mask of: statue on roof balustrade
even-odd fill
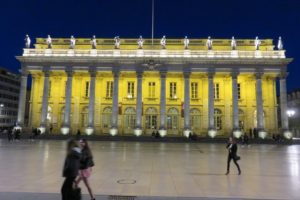
[[[209,36],[207,40],[206,45],[208,50],[212,50],[213,42],[210,36]]]
[[[283,43],[281,37],[279,37],[277,46],[278,50],[283,50]]]
[[[91,40],[92,49],[96,49],[97,47],[97,42],[96,37],[94,34]]]
[[[52,39],[50,35],[48,35],[46,41],[48,50],[49,49],[53,48],[52,47]]]
[[[189,38],[188,40],[187,36],[185,36],[184,41],[184,48],[187,49],[189,48]]]
[[[232,50],[236,50],[237,44],[236,45],[236,41],[233,35],[232,37],[231,44],[231,48]]]
[[[30,38],[28,34],[26,34],[25,39],[25,48],[30,48],[31,42]]]
[[[70,49],[74,49],[76,44],[76,40],[73,35],[71,35],[70,42]]]
[[[120,38],[121,37],[118,36],[114,37],[115,45],[114,43],[115,49],[119,49],[120,47],[120,42],[121,44]]]
[[[261,40],[257,37],[259,36],[256,36],[254,44],[255,46],[255,50],[259,50],[261,44]]]
[[[143,45],[144,41],[142,37],[143,36],[140,36],[137,42],[138,44],[138,49],[143,49]]]
[[[161,40],[160,43],[162,47],[162,49],[166,49],[166,36],[164,35]]]

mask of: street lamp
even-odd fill
[[[293,117],[295,114],[295,110],[290,109],[286,111],[288,112],[287,113],[288,117]]]

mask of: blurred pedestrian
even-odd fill
[[[231,137],[229,137],[229,140],[226,147],[228,150],[227,168],[226,176],[227,175],[228,175],[230,171],[230,163],[232,159],[233,161],[236,166],[238,170],[238,175],[242,174],[241,173],[241,170],[239,164],[236,162],[241,159],[240,158],[237,154],[237,148],[238,150],[237,145],[235,139]]]

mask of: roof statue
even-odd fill
[[[255,46],[255,50],[259,50],[260,44],[261,46],[261,40],[257,37],[259,36],[256,36],[254,44]]]
[[[279,37],[277,46],[278,50],[283,50],[283,43],[281,37]]]
[[[76,40],[73,35],[71,35],[70,42],[70,49],[74,49],[76,44]]]
[[[231,48],[232,50],[236,50],[237,44],[236,45],[236,41],[233,35],[232,37],[231,44]]]
[[[97,47],[97,42],[96,37],[94,34],[91,40],[92,49],[96,49]]]
[[[160,43],[162,47],[162,49],[166,49],[166,36],[164,35],[161,40]]]
[[[210,36],[209,35],[206,43],[206,47],[207,45],[208,50],[212,50],[213,41],[212,40]]]
[[[29,35],[27,34],[25,37],[25,48],[30,48],[31,42]]]
[[[189,38],[188,40],[187,36],[185,36],[184,41],[184,48],[187,49],[188,49],[189,43]]]
[[[48,35],[46,41],[48,50],[49,49],[53,48],[52,47],[52,39],[50,35]]]
[[[138,44],[138,49],[143,49],[143,45],[144,41],[142,37],[143,36],[140,36],[137,42]]]
[[[120,47],[120,42],[121,44],[120,37],[119,36],[115,36],[114,38],[115,44],[114,43],[115,49],[119,49]]]

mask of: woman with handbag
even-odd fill
[[[240,158],[237,154],[237,148],[238,150],[237,145],[235,139],[231,137],[229,137],[229,139],[228,143],[226,147],[228,150],[227,168],[226,176],[227,174],[228,176],[230,169],[230,163],[232,159],[235,164],[238,170],[238,175],[242,174],[241,173],[240,167],[238,163],[236,162],[241,159]]]
[[[63,170],[63,177],[66,177],[61,189],[62,199],[63,200],[75,200],[74,195],[74,188],[75,180],[78,174],[79,170],[80,153],[81,151],[75,139],[70,139],[67,144],[67,155],[65,159]]]
[[[87,188],[91,198],[91,200],[95,200],[95,197],[90,186],[88,179],[90,176],[92,171],[92,167],[94,166],[93,156],[87,141],[86,139],[81,139],[79,142],[81,149],[81,154],[80,165],[79,176],[76,181],[76,185],[78,185],[82,179]]]

